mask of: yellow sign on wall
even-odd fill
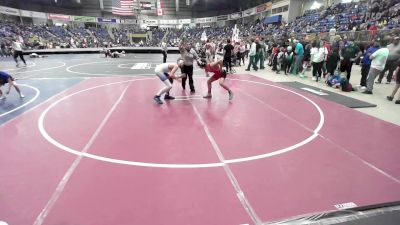
[[[128,35],[132,38],[146,38],[147,36],[147,34],[130,34]]]

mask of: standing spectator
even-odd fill
[[[303,64],[302,66],[303,70],[301,74],[300,73],[300,77],[304,77],[304,75],[307,69],[311,68],[311,53],[310,55],[312,46],[309,42],[308,45],[307,43],[304,49],[304,53]]]
[[[284,68],[281,68],[285,71],[284,72],[286,76],[289,72],[290,73],[291,68],[293,60],[293,57],[292,46],[288,46],[286,51],[284,55],[284,59],[282,67]]]
[[[400,37],[395,37],[393,40],[392,44],[388,45],[387,47],[389,50],[389,54],[386,65],[384,69],[379,76],[378,81],[375,83],[381,83],[386,71],[388,71],[387,80],[387,84],[390,84],[393,74],[393,73],[400,62],[400,46],[399,41],[400,43]]]
[[[272,67],[272,71],[276,71],[277,70],[278,58],[279,52],[279,48],[277,44],[273,44],[272,54],[271,59]]]
[[[330,76],[333,76],[335,74],[335,70],[337,69],[338,62],[340,61],[339,48],[335,47],[334,47],[330,56],[327,61],[327,75],[326,80],[329,80]]]
[[[371,61],[371,67],[368,75],[367,84],[367,89],[362,93],[367,94],[373,94],[373,91],[372,93],[375,78],[384,70],[387,59],[389,55],[389,50],[386,46],[386,43],[381,42],[381,46],[383,46],[378,50],[373,53],[370,57]]]
[[[297,40],[294,41],[295,45],[295,51],[296,57],[293,72],[294,76],[295,75],[299,74],[302,70],[302,63],[304,56],[304,48],[302,44]]]
[[[395,95],[400,88],[400,66],[397,67],[396,76],[395,74],[396,78],[396,84],[391,95],[386,97],[390,101],[392,101],[394,99]],[[398,100],[395,101],[395,104],[400,104],[400,94]]]
[[[239,57],[240,55],[239,60],[239,66],[241,66],[242,61],[244,66],[245,65],[245,61],[244,58],[245,60],[246,49],[244,43],[241,43],[239,51]]]
[[[325,49],[327,53],[325,56],[322,69],[323,69],[324,76],[324,78],[327,72],[326,63],[331,54],[331,46],[329,42],[327,41],[323,41],[323,46]]]
[[[18,67],[19,65],[19,61],[18,63],[17,57],[19,56],[21,60],[22,60],[26,67],[26,62],[23,56],[22,51],[22,44],[20,41],[15,38],[13,41],[12,46],[14,53],[14,59],[17,64],[16,66]]]
[[[353,63],[361,56],[361,53],[359,47],[351,40],[352,41],[348,41],[348,43],[347,47],[344,47],[341,52],[341,63],[340,70],[342,73],[345,72],[347,73],[347,81],[351,82],[350,81],[351,73]]]
[[[372,23],[368,28],[369,32],[370,30],[370,35],[372,39],[375,38],[375,37],[377,33],[378,28],[377,27],[375,24],[376,23]]]
[[[195,49],[198,54],[200,51],[200,49],[201,47],[199,42],[197,42],[195,46]]]
[[[326,48],[323,46],[323,42],[320,42],[314,41],[312,45],[311,54],[311,58],[313,69],[312,73],[313,75],[312,81],[313,80],[318,82],[322,74],[322,68],[325,57],[327,54]]]
[[[214,60],[215,52],[215,47],[214,43],[209,40],[207,40],[207,42],[205,46],[206,46],[206,54],[207,62],[210,63]]]
[[[249,53],[249,56],[250,60],[249,58],[248,69],[247,67],[246,71],[250,71],[250,67],[253,66],[253,68],[256,72],[258,69],[256,63],[255,65],[256,49],[256,44],[254,40],[255,39],[251,39],[251,45]]]
[[[379,45],[376,41],[375,43],[373,43],[371,47],[369,47],[365,53],[361,62],[362,66],[361,71],[361,79],[360,83],[362,91],[363,90],[365,90],[367,85],[367,78],[371,65],[371,61],[370,57],[373,53],[379,49]]]
[[[256,49],[255,64],[257,68],[258,63],[260,59],[262,48],[262,46],[260,42],[259,38],[257,38],[255,39]]]
[[[329,30],[330,41],[332,44],[335,40],[336,33],[336,29],[337,28],[333,27]]]
[[[259,43],[261,47],[259,51],[260,51],[259,54],[260,65],[260,69],[265,69],[264,64],[265,60],[266,50],[264,39],[262,36],[260,43]]]
[[[163,57],[163,63],[166,63],[167,57],[168,48],[166,43],[164,42],[162,42],[161,46]]]
[[[232,44],[230,39],[227,39],[227,43],[224,47],[223,50],[224,60],[224,64],[227,70],[227,72],[232,72],[232,56],[234,48]]]
[[[249,57],[249,53],[251,48],[251,44],[247,42],[245,45],[245,50],[246,48],[245,52],[245,56],[247,60]]]
[[[240,43],[238,42],[237,41],[234,45],[233,54],[233,58],[234,66],[238,66],[240,58]]]
[[[268,40],[266,41],[264,41],[264,47],[265,45],[264,50],[264,55],[265,53],[264,57],[264,60],[269,60],[270,54],[270,44]]]
[[[4,42],[1,42],[1,46],[0,53],[1,57],[7,57],[6,48],[6,46]]]
[[[279,51],[277,55],[276,60],[274,60],[273,66],[273,70],[276,70],[276,73],[279,74],[281,69],[283,68],[284,61],[285,49],[286,48],[282,47],[279,50]]]

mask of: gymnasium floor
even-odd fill
[[[0,66],[16,78],[27,98],[20,100],[13,91],[6,101],[0,101],[0,220],[12,225],[106,225],[115,224],[122,225],[191,224],[228,225],[259,224],[305,214],[334,210],[338,204],[362,206],[400,200],[400,138],[400,127],[395,124],[282,85],[260,77],[276,76],[269,72],[258,72],[255,76],[241,72],[229,76],[228,84],[235,93],[235,99],[229,103],[227,94],[215,83],[213,89],[214,98],[208,101],[200,97],[206,92],[206,80],[201,70],[195,69],[196,94],[191,95],[180,88],[179,83],[174,84],[173,93],[178,99],[160,106],[153,103],[152,96],[163,85],[153,74],[154,68],[163,57],[159,54],[136,54],[117,59],[106,59],[99,55],[72,55],[55,55],[42,59],[28,59],[28,68],[16,69],[12,61],[1,61]],[[169,55],[168,61],[175,62],[177,55]]]

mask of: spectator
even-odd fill
[[[383,40],[381,43],[381,48],[373,53],[370,57],[371,61],[371,67],[368,75],[367,84],[367,89],[362,93],[367,94],[373,94],[373,87],[375,78],[384,70],[387,59],[389,55],[389,50],[386,46],[386,44]]]
[[[340,60],[339,49],[336,47],[334,47],[330,56],[327,61],[327,76],[326,80],[330,80],[328,79],[335,74],[335,70],[337,69],[338,63]]]
[[[227,39],[227,43],[224,47],[223,50],[224,60],[224,64],[227,70],[227,72],[232,72],[232,57],[234,48],[232,44],[230,39]]]
[[[288,46],[284,55],[284,59],[282,67],[283,67],[282,69],[284,70],[284,74],[287,75],[289,73],[290,73],[291,68],[293,61],[293,57],[292,46]]]
[[[240,44],[239,53],[239,66],[243,65],[242,64],[242,61],[244,66],[245,64],[245,60],[246,48],[244,43],[243,42]]]
[[[164,42],[162,42],[161,46],[163,57],[163,63],[166,63],[167,57],[168,47],[166,43]]]
[[[361,70],[361,79],[360,83],[362,91],[363,90],[365,90],[367,85],[367,78],[371,65],[371,61],[370,57],[373,53],[379,49],[379,44],[378,42],[374,42],[367,50],[365,53],[361,62],[362,67]]]
[[[295,45],[295,51],[294,51],[296,55],[295,60],[294,68],[293,70],[293,74],[295,75],[299,74],[302,70],[302,64],[304,56],[304,49],[302,44],[297,40],[294,41]]]
[[[326,49],[323,45],[323,42],[315,41],[314,41],[312,46],[311,53],[311,58],[313,69],[312,73],[313,75],[312,81],[313,80],[318,82],[322,74],[322,69],[324,60],[327,54],[327,50]]]
[[[375,82],[379,84],[381,83],[386,71],[388,71],[387,80],[387,84],[390,84],[393,74],[394,71],[399,64],[400,62],[400,46],[399,41],[400,43],[400,37],[396,36],[398,37],[394,37],[393,40],[392,44],[388,45],[389,53],[389,54],[386,65],[384,69],[380,74],[377,82]]]
[[[250,71],[250,67],[253,66],[253,68],[256,72],[258,69],[256,63],[255,65],[256,49],[256,44],[254,39],[251,39],[251,45],[249,53],[249,56],[250,60],[249,58],[248,69],[247,67],[246,71]]]
[[[351,72],[353,63],[361,56],[361,53],[359,47],[351,40],[352,41],[348,41],[348,46],[343,48],[340,54],[341,56],[341,62],[340,71],[343,72],[341,73],[346,72],[346,76],[348,81],[350,82]]]
[[[266,48],[264,40],[264,39],[262,36],[260,43],[259,42],[261,49],[260,47],[259,52],[260,68],[261,70],[265,69],[264,65],[266,52]]]
[[[260,42],[260,39],[258,38],[255,39],[256,49],[255,62],[256,68],[258,64],[258,63],[261,58],[262,52],[262,46]]]
[[[391,95],[386,98],[390,101],[392,101],[393,100],[396,94],[400,88],[400,66],[398,66],[397,69],[396,76],[395,74],[396,78],[396,84],[393,90]],[[400,93],[398,99],[398,100],[395,101],[395,104],[400,104]]]

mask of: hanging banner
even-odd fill
[[[215,17],[217,18],[217,21],[224,21],[228,20],[228,15],[223,15]]]
[[[182,24],[190,24],[191,23],[191,19],[181,19],[177,21],[179,22],[177,23]]]
[[[263,12],[267,10],[267,8],[266,4],[263,4],[256,7],[256,12],[259,13]]]
[[[48,14],[48,19],[57,20],[70,21],[70,19],[71,19],[69,15],[57,14]]]
[[[160,25],[161,24],[165,24],[163,25],[168,24],[174,24],[172,25],[177,24],[178,24],[178,21],[176,20],[159,20]]]
[[[157,16],[163,16],[164,14],[164,6],[161,1],[162,0],[157,0],[156,4],[157,12],[156,11]]]
[[[164,14],[164,12],[162,8],[157,8],[157,16],[163,16]]]
[[[216,17],[207,17],[206,20],[207,23],[212,22],[216,22],[217,21]]]
[[[138,20],[134,19],[125,19],[122,21],[121,19],[121,23],[130,24],[138,24]]]
[[[198,18],[194,19],[194,22],[197,23],[210,23],[215,22],[217,21],[216,17],[207,17],[205,18]]]
[[[31,11],[24,10],[20,10],[20,13],[22,17],[26,17],[37,18],[47,19],[48,18],[46,14],[46,13]]]
[[[272,8],[272,2],[265,3],[266,6],[266,10],[271,10]]]
[[[234,13],[229,15],[229,19],[232,20],[240,19],[241,17],[241,13],[240,12],[238,13]]]
[[[250,8],[252,9],[248,9],[242,12],[242,17],[246,17],[256,14],[256,8]]]
[[[129,34],[129,37],[136,38],[146,38],[147,36],[147,34]]]
[[[205,18],[195,18],[194,21],[196,23],[205,23]]]
[[[97,22],[104,23],[117,23],[117,19],[115,18],[97,18]]]
[[[140,1],[140,9],[143,10],[152,10],[154,7],[151,2],[144,1]]]
[[[154,27],[154,25],[158,25],[158,20],[153,20],[147,19],[149,20],[145,20],[145,24],[149,25],[153,25]]]
[[[8,7],[2,6],[0,6],[0,13],[4,14],[11,15],[19,16],[20,14],[18,9]]]
[[[80,22],[96,22],[96,18],[95,17],[79,16],[73,16],[73,21]]]

